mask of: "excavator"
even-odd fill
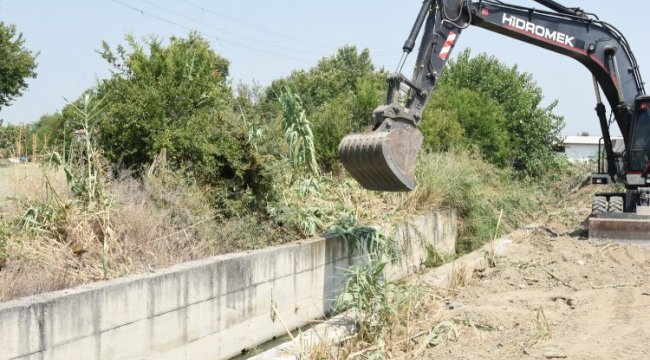
[[[597,103],[596,112],[602,133],[603,163],[602,170],[591,175],[593,184],[624,184],[625,192],[603,192],[595,194],[589,219],[589,239],[641,242],[650,240],[650,96],[646,95],[644,85],[636,59],[626,38],[620,31],[594,14],[577,7],[567,7],[553,0],[536,0],[544,9],[529,8],[496,0],[424,0],[410,34],[403,46],[403,54],[396,73],[388,77],[387,103],[376,108],[372,115],[372,132],[345,135],[339,146],[339,157],[344,167],[361,186],[371,191],[413,191],[416,186],[416,164],[423,137],[418,128],[426,105],[463,31],[474,25],[572,58],[584,65],[592,74]],[[625,150],[615,152],[610,131],[610,123],[600,90],[610,105],[611,114],[622,134]],[[408,78],[401,73],[407,57],[415,48],[421,33],[419,47],[412,78]]]

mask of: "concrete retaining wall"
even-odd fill
[[[32,297],[0,304],[0,360],[33,359],[227,359],[286,332],[285,327],[294,329],[326,314],[345,281],[344,269],[363,260],[350,254],[343,240],[333,235],[292,243],[284,246],[243,253],[231,254],[179,265],[157,273],[130,277]],[[388,277],[399,278],[420,268],[426,257],[425,244],[433,246],[441,253],[454,251],[456,232],[456,214],[450,211],[421,217],[383,232],[394,233],[403,253],[401,263],[388,270]]]

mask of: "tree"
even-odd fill
[[[0,157],[17,156],[23,155],[23,149],[17,149],[17,147],[21,147],[24,143],[26,130],[24,125],[19,125],[7,124],[0,127]]]
[[[516,66],[509,67],[501,63],[494,57],[482,54],[472,58],[470,50],[466,50],[449,63],[449,68],[443,73],[436,91],[442,93],[461,88],[468,89],[487,96],[495,101],[500,107],[505,118],[504,126],[509,135],[510,149],[507,162],[525,176],[538,177],[543,175],[550,167],[555,165],[557,159],[552,147],[560,142],[564,119],[552,113],[557,101],[546,107],[540,106],[543,99],[542,90],[536,84],[529,73],[520,73]]]
[[[229,62],[213,51],[206,40],[194,32],[186,38],[172,37],[166,47],[160,40],[151,38],[141,44],[131,36],[127,36],[128,49],[120,45],[114,51],[104,42],[101,54],[112,67],[113,75],[109,78],[101,81],[95,90],[97,98],[103,101],[99,127],[100,131],[99,141],[109,160],[119,166],[138,170],[150,163],[164,150],[167,157],[167,163],[173,171],[182,171],[192,179],[216,189],[221,199],[238,199],[247,191],[251,190],[260,197],[266,196],[265,177],[261,173],[263,168],[247,140],[244,122],[239,119],[233,110],[234,104],[232,92],[228,82]]]
[[[17,32],[15,25],[6,24],[0,20],[0,110],[4,107],[8,106],[16,97],[20,96],[27,87],[26,79],[36,77],[35,69],[37,65],[35,60],[37,55],[26,49],[24,46],[25,41],[22,34]]]
[[[386,73],[375,69],[367,49],[360,51],[354,46],[346,46],[339,49],[334,55],[322,58],[315,67],[308,70],[294,71],[289,77],[274,81],[268,89],[261,105],[265,110],[265,115],[269,118],[277,118],[282,111],[277,100],[282,91],[288,87],[294,90],[302,99],[313,129],[315,146],[320,166],[325,171],[335,170],[338,164],[338,145],[342,137],[348,133],[362,130],[370,125],[372,112],[377,105],[385,101]]]
[[[448,110],[441,109],[432,104],[431,106],[427,106],[423,115],[423,120],[420,125],[420,129],[424,135],[423,146],[423,150],[435,152],[445,152],[453,149],[466,148],[469,143],[465,131],[459,120],[458,112],[454,109]]]
[[[62,153],[62,148],[65,143],[69,143],[70,139],[68,136],[64,138],[65,134],[64,118],[62,114],[58,112],[53,114],[45,114],[40,117],[39,120],[32,125],[32,133],[35,134],[40,144],[46,145],[50,148],[55,148]]]
[[[226,83],[228,73],[228,62],[214,53],[206,42],[196,34],[191,34],[188,39],[172,38],[167,48],[157,39],[146,39],[146,49],[131,36],[126,37],[131,52],[119,45],[115,53],[104,42],[102,55],[113,68],[113,77],[99,82],[97,98],[104,98],[105,105],[102,126],[102,142],[112,160],[128,167],[138,166],[152,161],[164,147],[171,158],[179,163],[198,160],[205,152],[197,148],[208,147],[209,137],[215,135],[212,131],[227,111],[231,93]]]
[[[510,141],[508,132],[505,124],[506,118],[501,108],[495,100],[484,94],[465,88],[448,88],[435,94],[425,112],[425,117],[421,127],[425,137],[424,143],[425,147],[431,150],[446,150],[470,145],[477,147],[488,161],[502,167],[507,165],[511,149],[509,147]]]

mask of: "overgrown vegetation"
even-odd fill
[[[140,41],[128,35],[125,46],[104,44],[100,53],[113,72],[58,113],[44,116],[32,125],[0,127],[0,146],[8,157],[32,153],[44,167],[23,177],[21,167],[7,168],[10,200],[3,202],[0,223],[0,282],[10,284],[1,288],[0,298],[8,298],[131,273],[146,271],[178,262],[241,249],[252,249],[323,233],[342,224],[340,219],[361,224],[378,223],[434,209],[456,209],[462,221],[458,253],[469,251],[493,238],[502,213],[501,233],[529,219],[539,209],[541,191],[525,178],[562,170],[550,151],[562,124],[551,108],[540,108],[541,92],[527,75],[484,55],[472,58],[465,52],[448,68],[421,125],[427,139],[418,170],[419,189],[409,194],[368,193],[342,172],[337,159],[337,144],[345,133],[366,130],[373,108],[384,100],[386,72],[373,66],[369,52],[347,45],[308,70],[298,70],[266,87],[240,85],[234,88],[228,80],[229,62],[217,54],[200,35],[193,33],[184,38],[174,37],[167,42],[152,38]],[[356,303],[368,286],[389,286],[371,281],[383,266],[380,260],[374,268],[354,269],[357,283]]]
[[[372,344],[387,333],[390,329],[390,325],[394,320],[405,300],[404,296],[405,292],[399,283],[384,280],[384,271],[387,265],[396,263],[399,259],[399,255],[396,243],[373,228],[358,226],[352,221],[344,220],[333,231],[343,238],[347,243],[352,255],[365,258],[364,265],[355,265],[345,270],[348,278],[343,292],[339,297],[336,303],[336,310],[340,312],[349,310],[353,312],[358,326],[358,336],[361,341]]]
[[[361,356],[365,358],[385,358],[387,350],[404,347],[411,348],[410,337],[415,334],[410,333],[411,321],[422,307],[429,304],[434,298],[420,286],[407,286],[407,284],[386,279],[385,272],[387,266],[396,264],[401,258],[397,243],[374,228],[358,225],[351,219],[343,218],[332,231],[340,236],[348,245],[350,255],[359,258],[358,265],[354,265],[345,270],[347,277],[344,289],[336,301],[334,309],[338,312],[346,312],[355,320],[357,327],[355,334],[347,338],[341,346],[331,347],[326,344],[320,347],[308,350],[304,357],[313,359],[330,358],[346,359]],[[403,327],[407,328],[406,334]]]
[[[458,253],[466,253],[493,239],[501,211],[504,215],[504,226],[499,229],[499,235],[520,225],[542,208],[542,203],[544,199],[543,190],[539,185],[515,181],[511,170],[498,168],[483,161],[480,155],[469,152],[450,152],[441,154],[429,154],[422,157],[418,170],[419,187],[414,193],[413,199],[418,207],[433,203],[439,207],[456,209],[461,220],[457,249]]]
[[[185,38],[172,38],[166,47],[158,39],[148,39],[141,45],[132,36],[127,37],[128,49],[120,45],[114,51],[104,42],[101,54],[113,70],[113,76],[101,81],[96,88],[97,96],[106,100],[100,122],[101,130],[100,143],[111,163],[120,168],[142,171],[161,154],[165,153],[165,165],[172,171],[178,172],[202,185],[208,185],[210,199],[225,216],[230,217],[242,212],[254,211],[264,204],[271,185],[271,179],[267,176],[263,162],[248,141],[245,125],[235,112],[232,90],[227,82],[229,62],[212,51],[206,40],[194,33]]]
[[[325,344],[306,351],[303,357],[313,359],[352,359],[357,357],[371,359],[391,358],[400,353],[414,357],[430,346],[436,346],[440,344],[456,330],[453,324],[446,322],[439,323],[438,312],[434,311],[440,299],[439,295],[418,284],[410,284],[385,279],[385,267],[400,261],[396,242],[384,236],[375,229],[357,226],[352,222],[347,221],[338,226],[335,231],[348,243],[352,255],[364,258],[362,265],[355,265],[345,270],[348,277],[343,291],[337,300],[335,309],[339,312],[345,312],[354,319],[357,326],[356,332],[351,336],[346,337],[341,344]]]

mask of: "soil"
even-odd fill
[[[532,231],[518,231],[509,236],[513,241],[507,255],[497,260],[495,266],[476,271],[470,283],[456,291],[450,291],[445,302],[443,320],[453,324],[455,331],[449,331],[446,341],[420,354],[420,358],[464,359],[648,359],[650,347],[650,247],[592,242],[580,237],[581,231],[563,233],[546,227]]]

